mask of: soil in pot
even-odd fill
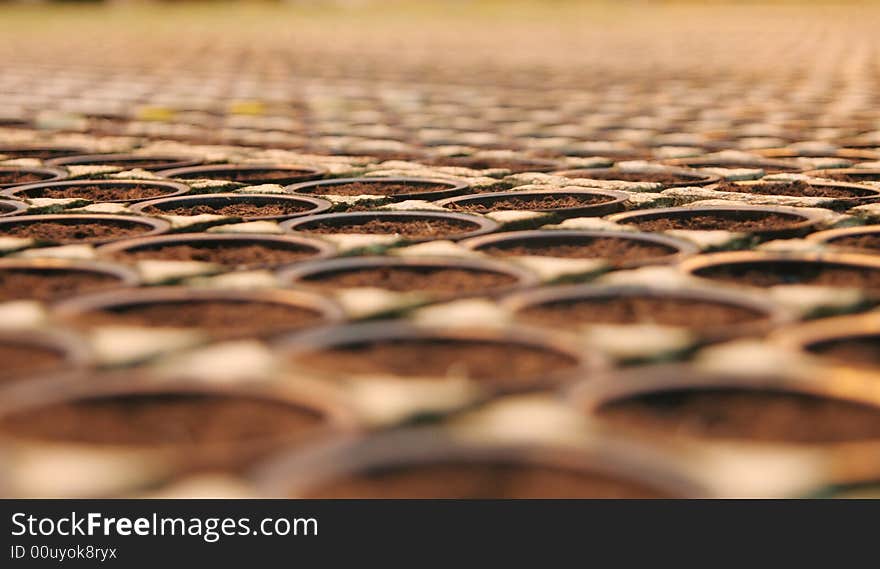
[[[716,161],[700,159],[689,160],[685,159],[683,160],[674,160],[676,165],[684,166],[694,168],[710,168],[733,169],[762,169],[766,174],[789,173],[801,172],[802,168],[796,164],[787,165],[777,162],[747,161],[730,160],[732,161],[720,160]]]
[[[810,344],[805,348],[810,352],[847,365],[871,367],[880,367],[880,335],[859,336],[829,339]]]
[[[440,157],[427,160],[421,160],[421,162],[431,166],[456,167],[463,167],[477,170],[492,169],[504,169],[509,171],[513,174],[529,172],[536,172],[541,173],[550,172],[558,168],[558,163],[548,160],[532,160],[509,158],[485,158],[465,156],[456,156],[452,157]]]
[[[179,192],[178,188],[146,182],[97,181],[86,184],[78,182],[71,182],[26,189],[15,193],[15,195],[30,198],[76,199],[83,199],[95,202],[104,202],[142,200],[156,198]]]
[[[456,185],[433,182],[380,181],[354,181],[346,183],[318,184],[295,188],[296,193],[311,194],[320,194],[347,196],[374,195],[379,196],[396,196],[400,195],[442,192],[450,190]]]
[[[636,498],[647,499],[672,497],[647,486],[602,474],[572,470],[553,466],[497,462],[440,462],[434,463],[377,468],[331,481],[307,493],[307,498],[459,499],[622,498]]]
[[[52,371],[61,367],[65,361],[64,355],[57,350],[37,345],[11,343],[3,340],[0,344],[0,360],[3,364],[0,368],[0,383],[16,379],[26,375]]]
[[[112,252],[113,257],[122,261],[153,260],[184,261],[197,261],[217,264],[245,269],[269,266],[278,266],[305,260],[313,257],[320,253],[317,249],[298,244],[245,239],[232,240],[180,240]]]
[[[154,230],[145,224],[114,219],[60,219],[53,221],[43,218],[39,220],[29,220],[24,216],[15,219],[16,223],[0,224],[0,235],[8,237],[28,238],[62,244],[68,244],[119,239],[139,236]]]
[[[23,158],[32,158],[41,160],[45,160],[58,157],[69,156],[83,153],[84,149],[80,148],[41,146],[30,146],[25,145],[21,146],[0,146],[0,155],[4,155],[14,159]]]
[[[268,167],[262,168],[249,168],[230,166],[229,168],[219,169],[204,167],[194,167],[181,172],[167,171],[161,171],[160,174],[164,174],[174,178],[185,179],[211,179],[224,180],[249,184],[288,184],[310,179],[317,176],[316,171],[308,169],[293,169]]]
[[[599,416],[614,426],[637,429],[657,435],[683,436],[713,439],[745,439],[754,441],[801,444],[837,443],[880,439],[880,409],[866,405],[837,399],[798,393],[751,389],[718,388],[714,389],[680,389],[640,395],[607,403],[598,409]]]
[[[317,273],[305,277],[302,282],[312,287],[331,290],[358,287],[371,287],[398,292],[415,292],[431,294],[466,294],[485,293],[515,285],[519,280],[512,275],[493,271],[454,267],[412,266],[377,266],[338,270]]]
[[[880,232],[873,232],[875,233],[852,234],[834,238],[828,241],[828,244],[838,247],[850,249],[859,249],[871,252],[880,252]]]
[[[764,287],[793,284],[838,287],[880,289],[880,268],[863,267],[825,262],[799,261],[768,261],[764,262],[721,264],[698,269],[693,273],[699,277],[732,283],[758,287]]]
[[[58,178],[57,174],[51,172],[25,168],[12,168],[10,169],[0,169],[0,186],[17,185],[38,182]]]
[[[880,197],[880,193],[867,189],[863,189],[816,184],[811,184],[801,180],[787,182],[771,182],[760,184],[743,184],[721,183],[713,189],[723,192],[732,192],[765,195],[842,199],[849,199],[867,197]]]
[[[443,205],[447,209],[460,212],[483,214],[496,211],[509,210],[541,211],[558,210],[569,208],[583,208],[611,202],[619,199],[613,196],[585,193],[578,193],[532,194],[524,192],[522,196],[510,196],[495,198],[488,196],[467,201],[463,200],[449,202]]]
[[[479,224],[457,219],[438,217],[409,217],[397,216],[382,217],[380,213],[378,216],[339,217],[311,222],[307,224],[298,225],[295,230],[318,234],[364,234],[397,235],[413,239],[440,239],[451,238],[472,232],[481,229]]]
[[[720,230],[745,233],[763,231],[779,231],[796,228],[806,220],[798,215],[765,211],[733,210],[723,210],[713,211],[695,208],[693,212],[688,215],[673,215],[660,217],[654,216],[635,217],[619,220],[620,223],[635,225],[641,230],[659,232],[673,230],[697,230],[701,231]]]
[[[669,246],[645,240],[614,236],[581,236],[549,235],[545,237],[496,242],[477,247],[477,250],[496,256],[543,256],[578,259],[608,259],[617,265],[621,265],[666,257],[677,254],[678,250]]]
[[[24,268],[0,268],[0,302],[25,299],[38,300],[49,302],[87,292],[92,292],[122,286],[119,278],[110,274],[93,271],[66,269],[46,268],[35,269]]]
[[[832,180],[851,183],[870,182],[880,182],[880,170],[872,169],[846,168],[839,171],[831,170],[824,170],[818,173],[814,172],[813,174],[819,177]]]
[[[572,369],[579,363],[574,357],[548,348],[520,343],[496,342],[472,339],[412,338],[368,341],[342,345],[305,353],[296,360],[311,369],[338,374],[369,375],[385,374],[404,377],[444,377],[457,378],[466,377],[477,381],[507,385],[531,384],[542,377]]]
[[[253,458],[254,450],[250,445],[259,446],[269,442],[277,445],[295,440],[322,423],[323,417],[315,411],[288,403],[248,397],[205,394],[135,394],[88,398],[17,411],[0,418],[0,433],[22,439],[56,443],[153,448],[170,448],[182,452],[186,459],[196,462],[210,451],[213,461],[231,465]]]
[[[567,299],[529,306],[518,313],[524,320],[534,324],[555,328],[575,327],[581,324],[648,324],[703,329],[741,325],[766,320],[767,315],[759,311],[736,305],[695,298],[625,295],[615,295],[587,298]]]
[[[687,175],[668,172],[635,172],[610,169],[578,169],[562,171],[558,174],[568,178],[582,178],[600,180],[659,183],[665,186],[682,185],[702,185],[718,179],[698,174]]]
[[[76,321],[86,325],[197,328],[204,329],[216,338],[228,339],[270,335],[317,325],[325,322],[325,318],[318,310],[286,304],[245,300],[191,298],[182,300],[124,304],[85,313],[77,316]]]
[[[135,155],[118,154],[96,155],[72,156],[53,160],[52,165],[95,165],[120,167],[126,169],[140,169],[151,171],[181,167],[198,164],[201,160],[181,157]]]
[[[199,201],[188,199],[179,203],[168,202],[144,207],[140,211],[146,214],[155,215],[166,215],[189,216],[208,214],[245,218],[282,217],[292,216],[316,209],[316,205],[308,202],[291,199],[274,199],[270,197],[255,197],[243,195],[235,197],[206,199]]]

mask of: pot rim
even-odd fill
[[[557,208],[526,209],[517,211],[532,211],[559,214],[601,216],[621,211],[630,197],[627,193],[621,191],[598,189],[585,189],[535,190],[513,190],[480,194],[469,194],[445,199],[435,202],[437,206],[445,207],[451,204],[457,204],[463,202],[479,202],[485,200],[493,201],[510,197],[551,195],[552,196],[579,195],[596,195],[610,197],[609,201],[601,202],[596,204]]]
[[[444,240],[456,241],[493,232],[500,228],[499,223],[487,217],[461,213],[421,211],[414,210],[412,211],[377,211],[328,213],[293,219],[282,222],[279,227],[286,232],[299,233],[298,226],[316,222],[351,219],[361,217],[418,218],[439,218],[452,219],[476,225],[476,229],[462,233],[438,237]],[[427,237],[411,237],[401,236],[402,240],[409,242],[414,242],[434,240],[439,238]]]
[[[697,156],[697,157],[676,158],[663,160],[662,163],[672,166],[677,166],[695,169],[711,168],[734,169],[764,169],[765,166],[770,168],[779,169],[792,173],[805,171],[805,168],[793,162],[782,160],[776,160],[757,156],[753,159],[726,158],[716,157]]]
[[[809,211],[789,206],[716,205],[712,206],[687,206],[640,209],[614,214],[607,217],[608,221],[623,224],[628,224],[627,220],[643,217],[650,219],[664,217],[670,214],[677,218],[681,214],[688,214],[702,212],[726,212],[735,214],[741,212],[752,212],[772,214],[780,214],[802,219],[802,220],[784,228],[771,228],[745,232],[736,232],[760,237],[764,236],[768,237],[795,234],[808,229],[823,221],[824,212]]]
[[[308,261],[284,266],[279,269],[278,276],[284,284],[308,288],[308,283],[302,280],[306,277],[329,273],[389,266],[398,267],[453,268],[504,274],[514,277],[517,282],[508,286],[499,288],[497,292],[489,291],[483,294],[476,290],[472,293],[480,296],[500,294],[504,291],[540,284],[540,278],[534,273],[514,264],[490,259],[477,259],[448,256],[407,257],[370,255],[371,256],[354,256],[323,260]],[[468,296],[468,292],[460,295],[454,294],[456,298]]]
[[[156,171],[156,175],[168,178],[173,178],[182,174],[184,178],[177,179],[218,179],[210,177],[210,173],[231,170],[248,170],[252,171],[267,170],[283,170],[302,173],[301,181],[319,179],[328,173],[326,169],[310,166],[301,166],[282,164],[229,163],[227,164],[206,164],[195,166],[165,169]],[[272,182],[239,182],[248,185],[258,185]],[[208,174],[204,176],[190,176],[190,174],[200,174],[202,173]]]
[[[294,368],[316,377],[338,377],[338,372],[313,370],[306,365],[297,364],[295,360],[298,356],[330,348],[365,342],[378,342],[398,340],[448,340],[464,342],[491,342],[499,344],[510,343],[545,350],[570,357],[576,362],[571,368],[543,375],[514,386],[506,386],[503,381],[493,380],[485,381],[469,379],[469,382],[483,385],[493,393],[505,393],[531,391],[556,387],[579,376],[590,375],[607,368],[609,364],[605,356],[593,350],[586,350],[571,336],[536,327],[520,326],[513,328],[501,328],[448,327],[420,324],[404,320],[388,320],[384,321],[345,323],[320,327],[298,334],[290,334],[277,336],[271,344],[289,361]]]
[[[153,287],[132,289],[124,291],[108,291],[85,294],[69,298],[56,304],[52,310],[60,317],[67,318],[115,307],[187,301],[212,300],[236,300],[247,302],[284,304],[314,310],[329,322],[339,322],[347,318],[344,309],[329,298],[306,291],[289,289],[232,289],[192,288],[181,286],[157,286]]]
[[[85,147],[62,145],[45,144],[41,143],[34,144],[30,143],[0,143],[0,154],[4,154],[8,151],[33,150],[38,151],[43,150],[69,152],[76,154],[80,154],[89,151]],[[18,158],[27,158],[25,155]]]
[[[826,230],[809,234],[804,238],[807,240],[833,247],[837,250],[854,254],[870,255],[870,253],[858,253],[865,250],[855,248],[849,248],[842,246],[834,245],[834,240],[842,237],[875,234],[880,235],[880,225],[863,225],[840,228]]]
[[[481,247],[508,241],[539,239],[557,237],[561,239],[570,238],[608,238],[641,241],[667,246],[677,251],[669,255],[624,264],[623,266],[637,266],[652,264],[673,262],[700,253],[699,247],[694,243],[663,234],[643,232],[588,230],[546,229],[535,229],[531,230],[513,231],[481,236],[463,240],[460,244],[470,250],[479,251]]]
[[[45,183],[61,181],[66,179],[70,176],[67,171],[63,169],[57,168],[38,166],[31,167],[29,166],[16,166],[0,165],[0,172],[10,172],[21,171],[42,174],[47,174],[51,176],[37,183]],[[0,190],[3,195],[10,195],[5,193],[6,189],[12,188],[16,188],[20,186],[33,184],[36,182],[14,182],[10,183],[0,183]]]
[[[109,275],[118,278],[123,286],[137,286],[141,281],[140,275],[134,270],[126,266],[108,262],[88,260],[55,258],[8,258],[0,258],[0,271],[8,269],[43,270],[63,270],[98,273]]]
[[[313,209],[298,213],[277,215],[251,216],[239,218],[248,221],[271,220],[282,220],[322,213],[331,209],[334,205],[327,200],[304,195],[292,194],[267,194],[226,192],[222,193],[179,195],[171,196],[141,201],[130,208],[134,212],[146,215],[163,215],[159,213],[150,214],[144,212],[145,208],[156,206],[178,203],[185,206],[189,202],[198,202],[216,200],[236,200],[245,201],[256,198],[256,200],[295,201],[304,202],[313,206]]]
[[[69,330],[62,328],[50,328],[46,329],[6,329],[0,330],[0,343],[10,345],[18,344],[40,348],[45,348],[60,353],[62,360],[62,366],[69,366],[76,370],[84,369],[93,363],[94,359],[91,346],[83,337]],[[29,385],[33,378],[48,374],[69,373],[70,370],[50,372],[27,373],[20,379],[15,379],[0,386],[0,391],[5,392],[12,390],[17,385]],[[7,402],[7,397],[0,397],[0,406]]]
[[[841,202],[857,202],[880,199],[880,188],[876,188],[869,186],[851,182],[844,182],[820,179],[802,180],[770,180],[760,179],[758,180],[740,180],[727,182],[730,185],[740,186],[775,185],[786,185],[801,181],[810,186],[819,187],[827,187],[859,190],[869,195],[845,197],[833,197],[823,198],[816,196],[800,196],[804,198],[825,199]],[[768,193],[759,195],[774,196],[781,196],[777,194]],[[711,186],[706,189],[717,189]]]
[[[526,441],[482,441],[459,437],[449,430],[437,427],[409,427],[404,429],[365,435],[338,436],[293,452],[282,453],[266,461],[255,470],[252,479],[270,497],[291,496],[307,497],[310,490],[319,488],[323,482],[331,482],[372,469],[386,467],[400,467],[457,462],[466,464],[495,463],[547,466],[588,474],[612,477],[659,492],[692,497],[708,497],[712,491],[665,453],[632,440],[611,442],[587,436],[578,447]]]
[[[336,254],[337,249],[331,242],[292,234],[286,235],[254,234],[217,234],[201,233],[179,233],[131,238],[101,245],[96,248],[96,254],[101,255],[106,255],[144,247],[149,249],[153,245],[171,245],[195,241],[220,243],[225,242],[257,242],[290,244],[314,249],[317,253],[309,260],[326,259]]]
[[[874,160],[880,159],[880,153],[862,149],[841,147],[831,152],[817,152],[805,151],[783,147],[779,148],[755,149],[755,153],[771,158],[832,158],[851,159]]]
[[[158,186],[172,189],[170,193],[166,194],[162,197],[170,197],[181,196],[189,192],[190,188],[184,184],[163,180],[115,179],[103,179],[87,180],[76,179],[70,180],[31,183],[26,185],[22,185],[0,191],[0,195],[10,196],[16,198],[29,198],[22,193],[34,190],[56,187],[83,186],[127,186],[131,185],[146,186]],[[153,197],[144,198],[101,200],[97,200],[93,203],[135,203],[158,199]]]
[[[608,167],[604,168],[578,168],[562,170],[551,173],[554,175],[572,178],[572,174],[580,173],[611,174],[618,172],[624,174],[669,174],[679,176],[685,178],[692,178],[695,180],[690,181],[670,182],[671,183],[659,182],[664,188],[701,186],[719,182],[722,177],[712,174],[706,174],[690,168],[671,167],[657,168],[653,169],[649,168],[642,171],[637,170],[627,171],[620,170],[620,167]],[[613,178],[599,178],[602,180],[613,181]],[[583,176],[583,178],[590,179],[589,175]]]
[[[4,205],[9,206],[13,208],[12,210],[4,213],[0,213],[0,217],[9,217],[21,214],[28,209],[29,209],[29,205],[26,203],[18,200],[10,199],[0,200],[0,206]],[[1,191],[0,195],[2,195]]]
[[[852,314],[812,321],[803,322],[777,330],[769,335],[768,340],[772,343],[783,348],[793,350],[815,358],[823,359],[822,354],[817,354],[809,350],[809,346],[827,341],[854,339],[862,337],[880,337],[880,312],[868,312],[866,313]],[[829,360],[829,366],[868,371],[876,366],[853,366],[843,362]]]
[[[284,187],[285,192],[299,193],[310,189],[357,183],[379,183],[426,184],[445,185],[448,189],[406,193],[388,196],[384,194],[375,194],[376,197],[384,197],[396,201],[415,200],[420,199],[431,201],[462,194],[470,188],[470,184],[466,182],[439,178],[415,177],[395,177],[365,176],[363,177],[333,178],[322,180],[310,181],[292,184]],[[330,192],[316,195],[335,195]]]
[[[203,163],[204,159],[198,157],[172,154],[140,154],[135,153],[110,153],[80,154],[53,158],[45,161],[46,165],[55,166],[84,165],[102,165],[101,162],[107,161],[142,160],[154,159],[163,161],[168,160],[168,164],[148,168],[138,167],[148,171],[196,166]]]
[[[171,224],[163,219],[141,216],[104,214],[39,214],[35,215],[19,215],[4,219],[0,219],[0,230],[5,225],[17,223],[42,222],[77,220],[81,220],[86,222],[106,220],[107,221],[129,223],[149,226],[151,229],[138,237],[146,237],[164,234],[171,228]],[[109,243],[120,239],[112,237],[108,238],[88,239],[76,241],[77,244],[90,244],[95,245]]]
[[[622,296],[639,297],[668,298],[686,300],[690,299],[752,310],[765,316],[757,321],[735,324],[721,325],[699,332],[700,336],[717,337],[733,337],[756,329],[782,325],[796,320],[796,315],[782,306],[767,299],[743,292],[716,288],[680,287],[668,287],[652,285],[597,285],[587,283],[557,286],[546,286],[524,291],[520,291],[509,294],[499,300],[499,305],[516,313],[528,308],[556,302],[575,301],[579,299],[618,297]]]
[[[828,168],[811,170],[804,172],[805,175],[821,179],[834,180],[830,178],[823,178],[824,175],[829,174],[861,174],[876,175],[880,180],[880,168],[867,168],[852,167],[848,168]],[[861,184],[862,182],[836,182],[840,183]],[[880,159],[880,155],[878,155],[878,159]],[[871,182],[869,179],[865,181]]]

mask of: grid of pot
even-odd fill
[[[0,92],[0,316],[6,365],[0,422],[9,495],[148,495],[507,496],[788,496],[868,488],[874,477],[880,406],[871,386],[878,373],[880,267],[880,119],[876,48],[866,21],[849,10],[693,8],[688,21],[670,6],[647,9],[663,27],[621,8],[608,17],[632,19],[628,28],[579,34],[565,26],[558,37],[511,17],[487,34],[474,14],[463,38],[425,17],[419,30],[394,20],[351,29],[330,44],[320,40],[342,13],[302,22],[293,36],[261,10],[248,16],[277,33],[229,32],[223,21],[190,14],[155,32],[106,29],[101,43],[69,43],[32,28],[1,47]],[[96,453],[119,461],[113,472],[41,486],[18,480],[17,448],[42,449],[46,442],[62,444],[80,466]],[[800,466],[755,480],[729,479],[724,461],[759,461]],[[78,38],[96,25],[69,15]],[[859,467],[843,468],[843,449],[855,449]],[[490,48],[505,32],[516,39],[502,52]],[[786,34],[753,25],[786,21]]]

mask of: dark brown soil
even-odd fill
[[[876,233],[869,233],[861,235],[852,235],[835,238],[829,242],[830,245],[855,249],[863,249],[873,251],[880,251],[880,232]]]
[[[162,246],[116,252],[114,256],[122,260],[149,260],[196,261],[213,263],[241,268],[250,268],[268,266],[277,266],[307,259],[317,254],[316,250],[304,247],[245,241],[227,242],[202,242],[195,241],[184,244],[170,244]]]
[[[451,189],[450,185],[434,183],[416,182],[349,182],[351,183],[319,185],[298,189],[297,193],[325,195],[355,196],[364,195],[391,196],[442,191]]]
[[[59,157],[68,156],[82,153],[81,149],[38,147],[31,148],[25,147],[11,147],[9,148],[0,148],[0,154],[13,158],[33,158],[43,160]]]
[[[146,170],[159,170],[179,162],[184,159],[139,158],[113,159],[102,159],[97,157],[89,160],[78,160],[75,162],[68,162],[64,165],[71,165],[75,164],[82,165],[95,165],[121,167],[128,169],[133,169],[138,168]]]
[[[787,173],[797,172],[801,169],[796,166],[785,167],[779,166],[769,166],[761,163],[747,162],[725,162],[706,163],[697,163],[687,164],[687,166],[697,168],[712,168],[735,169],[762,169],[766,174]]]
[[[89,399],[68,403],[61,403],[15,413],[0,419],[0,432],[22,438],[53,442],[156,447],[169,446],[188,448],[197,452],[204,445],[238,444],[263,441],[267,439],[289,439],[319,424],[322,418],[317,413],[295,406],[267,400],[194,394],[190,395],[136,395]]]
[[[449,203],[444,206],[451,210],[474,213],[485,213],[504,210],[528,210],[532,211],[584,207],[609,202],[617,199],[610,196],[590,194],[546,195],[533,195],[518,197],[509,197],[498,199],[487,197],[479,201],[465,201]]]
[[[24,299],[31,299],[45,301],[54,301],[81,293],[120,286],[120,280],[108,274],[95,272],[58,269],[0,269],[0,301],[6,301]]]
[[[54,177],[54,175],[49,173],[42,173],[26,171],[4,171],[0,170],[0,184],[22,184],[46,180]]]
[[[310,285],[330,289],[361,287],[374,287],[399,292],[420,292],[432,294],[450,294],[481,293],[515,285],[518,279],[505,273],[448,267],[441,268],[433,267],[410,267],[394,266],[392,267],[372,267],[315,274],[303,280]]]
[[[0,368],[0,382],[13,380],[29,374],[50,371],[59,368],[64,360],[62,354],[57,351],[47,348],[21,344],[1,343],[0,348],[0,360],[3,364]]]
[[[799,180],[787,183],[779,182],[760,184],[738,184],[724,183],[715,188],[719,191],[765,195],[843,199],[856,198],[877,195],[869,190],[860,190],[853,188],[843,188],[831,186],[812,185]]]
[[[357,218],[353,219],[339,218],[332,221],[322,221],[298,227],[297,230],[320,234],[346,234],[350,233],[390,235],[398,234],[408,238],[434,238],[441,239],[459,235],[480,229],[478,225],[470,222],[443,218],[414,218],[410,219],[402,218]]]
[[[312,171],[300,170],[272,169],[239,169],[231,168],[227,170],[203,171],[172,175],[176,178],[193,179],[212,179],[255,184],[262,183],[275,183],[292,182],[307,176],[313,175]]]
[[[880,409],[845,401],[802,394],[767,391],[726,389],[721,388],[701,390],[681,390],[646,395],[611,403],[600,408],[600,416],[617,426],[640,429],[658,435],[684,436],[714,439],[718,438],[807,444],[848,442],[880,438]]]
[[[609,236],[607,237],[551,237],[494,244],[479,248],[479,250],[495,256],[514,256],[533,255],[565,258],[586,259],[602,258],[611,260],[618,265],[677,254],[677,250],[671,247],[646,241]]]
[[[96,202],[122,200],[146,199],[159,197],[176,191],[168,187],[145,184],[101,184],[97,183],[93,185],[72,185],[52,186],[30,190],[21,194],[33,198],[42,198],[65,199],[72,198],[89,200]]]
[[[575,327],[580,324],[650,324],[705,329],[749,323],[766,319],[766,314],[739,306],[703,300],[666,297],[634,296],[614,296],[553,302],[529,307],[519,313],[522,317],[532,323],[552,327]]]
[[[533,172],[544,172],[551,171],[556,167],[542,162],[531,162],[526,160],[504,159],[496,159],[465,157],[458,157],[443,157],[435,158],[422,162],[428,165],[439,166],[464,167],[477,170],[492,169],[505,169],[514,174],[518,173]]]
[[[192,216],[204,214],[229,216],[243,218],[293,215],[307,211],[315,207],[311,204],[290,200],[264,201],[262,200],[258,203],[246,203],[230,201],[224,205],[208,203],[181,206],[170,208],[151,206],[144,208],[142,212],[154,215],[167,215]]]
[[[777,261],[776,262],[746,263],[723,265],[701,269],[696,272],[696,276],[738,284],[743,284],[760,287],[790,284],[798,284],[837,287],[846,287],[880,289],[880,269],[817,262]]]
[[[331,482],[308,493],[307,498],[446,499],[541,499],[590,498],[647,499],[672,497],[659,491],[637,483],[598,474],[537,465],[494,463],[437,463],[378,469]]]
[[[834,173],[827,171],[822,173],[819,177],[844,182],[857,183],[869,181],[875,182],[880,181],[880,173],[876,172],[867,172],[862,174],[850,172],[848,173]]]
[[[781,230],[787,229],[804,222],[804,218],[787,214],[748,211],[730,212],[725,211],[711,212],[704,210],[698,210],[687,216],[676,215],[667,217],[633,218],[620,221],[623,223],[635,225],[644,231],[693,230],[723,230],[735,232],[747,232]]]
[[[514,387],[518,384],[530,384],[551,374],[574,368],[578,362],[571,356],[548,349],[515,343],[501,343],[474,340],[418,339],[397,339],[353,344],[308,353],[298,360],[308,367],[325,372],[349,374],[387,374],[405,377],[447,377],[454,378],[467,377],[477,381]]]
[[[809,351],[848,365],[876,367],[880,366],[880,335],[861,336],[823,341],[807,347]]]
[[[0,234],[11,237],[30,238],[45,241],[64,244],[106,239],[134,237],[148,232],[152,229],[145,225],[114,220],[79,220],[73,221],[63,220],[61,221],[48,221],[26,222],[0,225]]]
[[[10,204],[2,203],[0,203],[0,213],[8,213],[12,212],[16,210],[16,207]]]
[[[302,307],[266,302],[226,300],[191,300],[128,305],[85,314],[77,320],[88,325],[117,325],[158,327],[203,328],[213,336],[226,339],[269,335],[295,329],[304,328],[322,323],[324,319],[319,312]]]
[[[603,180],[625,181],[634,182],[650,182],[664,184],[668,184],[684,182],[692,182],[696,183],[700,182],[703,178],[696,176],[686,176],[668,173],[634,172],[628,172],[616,171],[612,172],[586,170],[573,171],[563,175],[569,178],[581,178]]]

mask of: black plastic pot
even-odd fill
[[[41,182],[54,181],[64,179],[68,177],[67,171],[57,168],[32,167],[0,166],[0,189],[4,188],[8,188]]]
[[[59,157],[47,161],[47,165],[59,166],[82,165],[109,166],[117,166],[126,169],[141,169],[149,171],[154,171],[195,166],[201,164],[203,160],[186,156],[172,155],[132,154],[119,153],[117,154],[90,154]]]
[[[155,200],[158,196],[166,197],[183,195],[191,190],[187,185],[166,181],[140,180],[101,180],[70,180],[22,185],[2,191],[0,194],[23,199],[48,197],[53,192],[68,190],[72,194],[65,197],[86,199],[90,201],[104,203],[135,203],[150,200]],[[115,199],[106,199],[102,196],[88,195],[93,188],[97,191],[109,192],[112,196],[114,189],[123,192],[129,189],[141,189],[153,195],[131,198],[119,197]]]
[[[359,178],[341,178],[296,184],[286,187],[285,191],[313,195],[337,195],[339,186],[357,184],[359,188],[357,195],[373,195],[391,198],[395,201],[414,200],[436,200],[461,194],[467,191],[468,185],[464,183],[440,179],[396,177],[392,178],[380,177],[363,177]],[[399,191],[396,187],[393,193],[384,192],[382,186],[412,186],[411,191]]]
[[[632,170],[623,170],[616,168],[583,168],[558,171],[554,174],[570,178],[578,178],[613,181],[654,182],[661,183],[663,188],[697,186],[702,186],[718,182],[720,177],[682,168],[674,168],[638,171]]]
[[[302,211],[277,215],[264,215],[242,216],[227,214],[231,217],[239,217],[245,221],[272,220],[281,220],[312,215],[325,212],[331,208],[333,204],[329,201],[308,196],[302,196],[270,194],[224,193],[216,194],[203,194],[180,197],[171,197],[141,202],[130,209],[135,212],[148,215],[162,215],[171,210],[178,208],[195,208],[199,206],[206,206],[210,209],[217,209],[238,204],[260,205],[287,204],[303,209]],[[189,215],[184,213],[177,213],[173,215]],[[227,215],[218,212],[216,215]]]
[[[85,226],[92,224],[109,227],[123,228],[127,232],[136,231],[136,236],[144,237],[162,234],[170,229],[170,224],[166,221],[157,218],[117,215],[60,214],[51,214],[47,215],[21,215],[0,219],[0,235],[14,236],[14,229],[39,224],[47,224],[69,226]],[[50,234],[41,234],[37,233],[28,237],[34,238],[39,244],[69,244],[76,243],[101,244],[119,240],[131,238],[132,234],[113,236],[92,236],[84,235],[80,232],[76,232],[54,236]]]
[[[207,179],[226,180],[250,185],[269,184],[289,184],[318,179],[324,176],[325,171],[317,168],[301,166],[271,165],[239,164],[215,164],[209,165],[161,170],[157,172],[158,175],[170,178],[183,179]]]
[[[28,204],[15,200],[0,200],[0,217],[7,217],[22,214],[29,208]]]
[[[473,213],[487,213],[492,211],[509,210],[534,211],[553,214],[561,218],[576,217],[597,217],[623,211],[630,196],[623,192],[593,189],[567,190],[532,190],[497,192],[485,194],[473,194],[440,200],[437,204],[448,209]],[[542,200],[566,199],[577,201],[583,201],[579,205],[559,207],[542,207]]]
[[[325,214],[290,220],[282,223],[280,227],[291,232],[315,233],[314,228],[321,227],[322,232],[333,234],[362,233],[357,228],[371,222],[421,222],[425,223],[438,222],[447,222],[461,227],[460,231],[435,235],[422,236],[401,234],[403,239],[411,242],[428,241],[436,239],[459,240],[489,233],[498,229],[499,223],[485,217],[462,214],[406,211],[383,211],[381,212],[358,212]],[[379,235],[397,234],[396,232],[380,231],[374,233]],[[338,226],[338,231],[329,230]]]

